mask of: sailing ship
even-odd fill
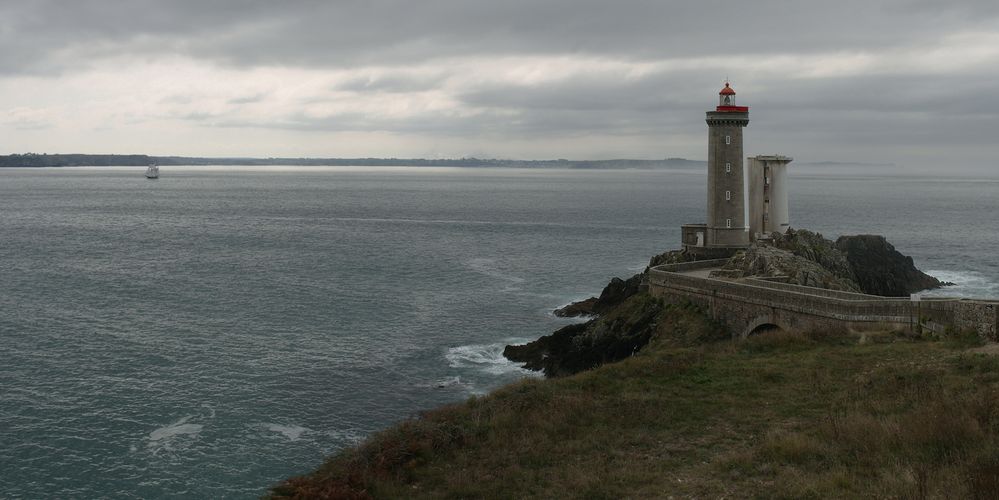
[[[159,176],[159,170],[158,165],[154,164],[150,164],[147,168],[145,173],[145,177],[151,179],[157,179]]]

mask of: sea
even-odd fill
[[[598,293],[612,276],[625,278],[643,270],[650,256],[678,247],[680,224],[704,221],[706,175],[700,170],[584,170],[392,167],[163,167],[158,181],[143,178],[144,167],[0,169],[0,498],[257,498],[284,478],[310,472],[331,454],[420,411],[482,395],[499,386],[535,375],[502,358],[503,345],[530,341],[572,321],[552,316],[552,309]],[[797,167],[790,165],[791,224],[834,238],[842,234],[880,233],[928,273],[955,284],[934,294],[999,298],[999,175],[911,174],[900,168]]]

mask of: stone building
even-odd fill
[[[748,225],[751,239],[755,240],[766,237],[775,233],[786,233],[789,228],[787,166],[792,159],[788,157],[779,155],[760,155],[749,158],[748,168],[749,218]]]
[[[725,86],[719,93],[719,103],[715,110],[706,112],[706,122],[709,128],[708,145],[707,222],[702,224],[686,224],[682,226],[682,242],[685,249],[704,258],[727,256],[750,245],[755,240],[768,237],[776,232],[786,232],[789,227],[787,195],[786,167],[792,158],[776,155],[750,157],[748,165],[743,162],[743,131],[749,122],[749,106],[736,106],[734,90],[727,81]]]

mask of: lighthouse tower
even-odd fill
[[[715,110],[706,112],[706,121],[709,128],[707,211],[707,223],[681,225],[681,239],[685,251],[701,259],[727,258],[754,242],[771,241],[777,233],[784,234],[789,228],[787,166],[793,159],[782,155],[761,155],[749,158],[748,169],[743,166],[743,129],[749,122],[749,106],[736,106],[735,91],[727,81],[719,94],[719,103]]]
[[[743,165],[743,129],[749,122],[749,107],[735,105],[735,91],[727,81],[725,86],[719,93],[719,103],[715,110],[706,112],[706,121],[709,128],[708,161],[708,187],[707,220],[704,245],[710,247],[747,247],[750,242],[748,223],[747,203],[745,197],[745,175]]]

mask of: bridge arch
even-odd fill
[[[744,339],[755,333],[776,329],[787,331],[789,330],[786,325],[772,314],[768,314],[755,317],[749,322],[747,326],[742,332],[739,337]]]

